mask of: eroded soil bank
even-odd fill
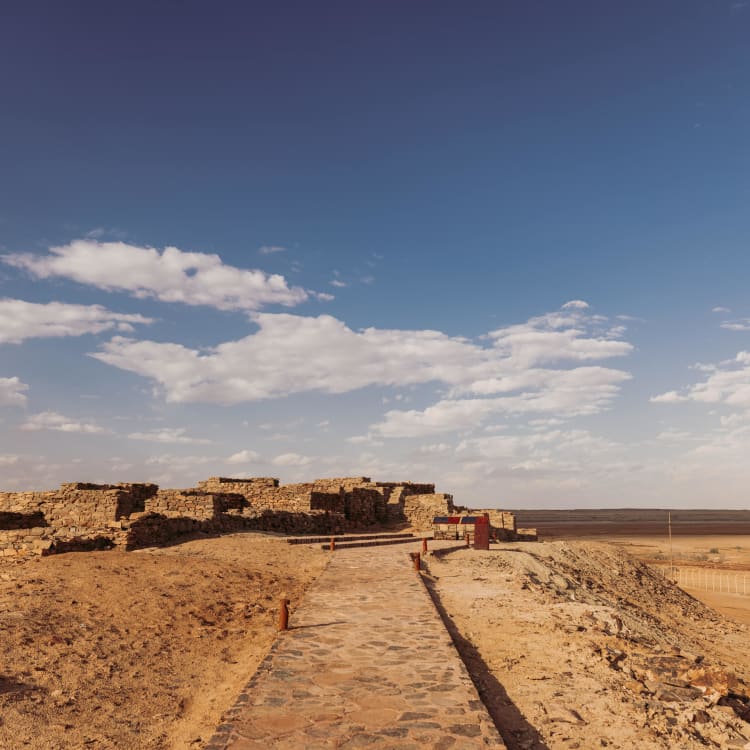
[[[747,626],[728,620],[652,572],[647,566],[610,544],[583,542],[551,542],[531,545],[499,545],[488,552],[465,550],[428,558],[429,574],[483,697],[497,721],[509,748],[544,750],[611,748],[650,750],[750,747],[750,637]]]
[[[280,539],[252,533],[196,540],[166,548],[124,553],[117,551],[73,553],[0,565],[0,748],[58,750],[76,748],[159,750],[198,748],[211,736],[221,716],[262,659],[275,636],[278,597],[286,593],[294,603],[326,564],[326,552],[305,546],[289,546]]]

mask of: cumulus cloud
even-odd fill
[[[35,431],[46,430],[70,433],[78,433],[99,434],[108,432],[104,428],[94,423],[90,423],[78,421],[74,418],[67,417],[57,412],[51,411],[47,411],[29,416],[25,422],[20,425],[20,429],[26,431]]]
[[[281,454],[272,459],[272,465],[279,467],[308,467],[315,459],[311,457],[293,453],[289,453]]]
[[[29,338],[77,336],[114,329],[125,332],[132,332],[134,324],[150,324],[152,319],[136,314],[123,314],[112,312],[99,305],[82,305],[53,302],[44,304],[27,302],[22,300],[5,298],[0,300],[0,343],[20,343]]]
[[[715,365],[701,366],[700,370],[707,373],[707,377],[702,381],[688,387],[681,392],[675,391],[669,391],[651,398],[652,403],[672,403],[690,401],[711,404],[722,404],[744,410],[750,410],[750,352],[741,351],[732,359],[723,361]]]
[[[441,400],[423,410],[391,411],[387,412],[383,421],[370,427],[373,432],[385,437],[418,437],[477,427],[489,419],[499,414],[515,415],[549,413],[568,418],[578,416],[594,414],[608,407],[619,392],[619,385],[630,378],[629,374],[623,371],[599,367],[583,367],[570,370],[548,371],[543,382],[527,382],[525,391],[514,395],[491,398],[470,398]]]
[[[471,476],[471,487],[491,483],[513,493],[517,497],[541,492],[554,493],[559,497],[567,495],[572,502],[580,502],[585,495],[578,494],[594,487],[601,487],[603,482],[610,483],[614,477],[631,479],[644,473],[644,465],[626,458],[628,446],[616,443],[581,429],[571,429],[521,434],[509,434],[479,437],[461,441],[455,450],[465,475]]]
[[[11,377],[9,378],[0,378],[0,406],[22,406],[26,404],[27,399],[26,392],[30,388],[17,377]]]
[[[224,461],[228,464],[244,464],[257,461],[259,458],[259,454],[254,451],[246,449],[233,454]]]
[[[450,401],[465,396],[508,395],[507,410],[516,413],[531,411],[553,411],[557,403],[565,414],[588,413],[603,406],[616,394],[618,384],[629,377],[626,372],[590,365],[569,370],[539,366],[556,363],[575,364],[583,361],[629,354],[633,345],[612,337],[603,319],[574,310],[534,318],[525,324],[492,331],[481,343],[431,330],[351,329],[333,316],[306,317],[287,314],[255,313],[257,332],[240,340],[225,342],[212,349],[196,350],[179,344],[115,337],[92,356],[110,365],[148,377],[161,385],[170,402],[206,402],[231,404],[279,397],[306,392],[343,393],[373,385],[399,387],[431,383],[451,386]],[[475,413],[488,407],[485,399],[475,399],[479,404],[464,404],[459,409]],[[585,403],[578,409],[571,402],[579,397]]]
[[[289,287],[284,277],[254,269],[242,269],[224,264],[218,255],[183,251],[175,247],[167,247],[163,250],[119,242],[100,242],[91,238],[78,240],[64,246],[52,247],[47,255],[17,253],[0,256],[6,264],[26,270],[37,278],[61,277],[109,291],[125,291],[138,298],[153,298],[166,302],[211,306],[223,310],[255,310],[270,304],[294,306],[308,299],[308,291],[298,287]]]
[[[210,440],[199,438],[195,438],[185,434],[186,428],[162,428],[144,432],[136,432],[128,434],[129,439],[160,443],[183,444],[210,444]]]

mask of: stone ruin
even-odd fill
[[[408,524],[419,530],[431,530],[433,517],[458,512],[451,495],[435,493],[435,485],[409,482],[373,482],[367,477],[326,478],[307,483],[280,485],[278,478],[258,477],[248,479],[212,477],[189,489],[160,489],[156,484],[110,484],[64,483],[59,490],[32,492],[0,492],[0,557],[117,547],[125,550],[168,543],[183,535],[198,531],[218,533],[248,529],[294,534],[334,534]],[[516,530],[512,514],[491,510],[491,523],[498,528]]]

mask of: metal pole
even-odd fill
[[[671,515],[671,510],[668,514],[668,532],[669,536],[670,558],[670,577],[673,581],[674,577],[674,564],[673,555],[672,538]]]

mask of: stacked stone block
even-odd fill
[[[79,483],[62,484],[58,491],[0,493],[0,555],[4,556],[117,546],[128,549],[165,543],[181,535],[198,531],[216,533],[242,529],[252,529],[295,534],[332,534],[373,527],[391,521],[407,522],[418,529],[429,530],[434,516],[456,513],[451,495],[434,493],[434,485],[408,482],[373,482],[367,477],[326,478],[309,483],[281,485],[276,478],[265,477],[244,479],[213,477],[200,483],[197,488],[160,490],[155,484],[124,484],[102,485]],[[494,527],[515,533],[515,521],[512,514],[491,510],[491,521]]]
[[[443,493],[432,493],[428,494],[408,495],[404,501],[404,513],[409,523],[418,530],[432,530],[434,516],[441,516],[452,515],[455,509],[452,495]]]

